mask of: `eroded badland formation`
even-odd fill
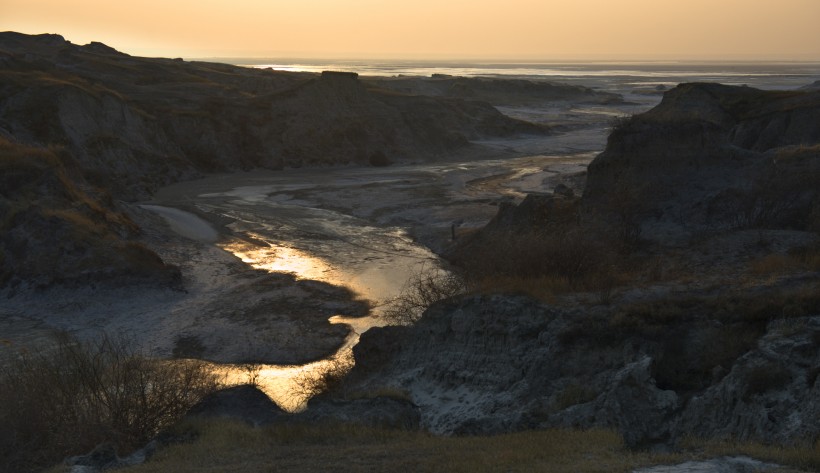
[[[533,429],[602,427],[616,430],[630,447],[673,447],[687,437],[727,438],[785,445],[816,445],[820,428],[820,89],[773,91],[692,82],[668,90],[657,107],[614,124],[605,149],[571,182],[499,207],[497,215],[482,228],[461,233],[440,252],[461,282],[455,296],[433,304],[413,324],[370,329],[355,348],[355,367],[334,389],[317,397],[298,418],[312,423],[329,420],[427,430],[439,434],[493,434]],[[456,78],[363,78],[341,73],[286,73],[201,62],[131,57],[98,43],[78,47],[55,35],[29,36],[5,32],[0,35],[0,284],[9,298],[53,288],[157,286],[185,291],[185,272],[162,259],[134,217],[134,201],[143,200],[164,185],[216,172],[348,165],[387,166],[498,155],[475,141],[522,135],[544,136],[562,131],[507,117],[492,105],[561,101],[618,103],[620,96],[582,87],[517,80]],[[252,392],[230,402],[254,404],[233,414],[271,423],[295,421]]]

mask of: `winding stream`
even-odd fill
[[[214,370],[225,375],[230,383],[243,383],[255,376],[261,389],[285,410],[300,410],[309,398],[299,386],[340,364],[352,363],[352,349],[361,333],[384,322],[379,317],[379,303],[399,295],[410,277],[421,270],[441,269],[441,261],[428,247],[448,243],[453,225],[478,228],[496,213],[499,202],[518,199],[527,192],[547,192],[558,177],[582,171],[592,154],[584,153],[572,156],[532,156],[524,158],[430,165],[399,166],[386,169],[364,168],[338,168],[326,170],[293,170],[213,177],[164,188],[156,196],[157,205],[143,206],[161,215],[177,233],[205,242],[211,236],[200,218],[173,205],[194,210],[212,220],[227,222],[217,245],[255,269],[293,274],[297,280],[317,281],[346,288],[371,304],[370,315],[356,318],[335,315],[329,322],[350,325],[351,333],[332,357],[301,365],[246,365],[214,364]]]

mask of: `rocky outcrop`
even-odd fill
[[[672,430],[676,436],[686,435],[732,437],[744,440],[764,439],[770,442],[785,444],[798,439],[817,439],[820,422],[820,323],[820,316],[790,321],[780,321],[770,324],[767,334],[758,341],[757,347],[744,355],[724,370],[727,374],[719,381],[694,397],[689,401]]]
[[[820,211],[820,94],[816,91],[763,91],[751,88],[697,83],[681,85],[665,93],[662,102],[650,111],[624,120],[612,131],[605,150],[589,165],[587,183],[583,196],[584,212],[588,221],[599,219],[621,220],[639,226],[643,237],[658,241],[669,240],[707,230],[753,227],[808,229],[818,228]]]
[[[820,316],[798,318],[785,322],[772,322],[765,326],[748,322],[719,321],[708,316],[707,310],[691,309],[695,314],[684,323],[625,324],[602,306],[584,309],[557,309],[523,297],[479,296],[433,305],[415,326],[376,328],[364,333],[354,352],[356,364],[347,381],[350,387],[364,390],[388,387],[405,391],[421,409],[422,425],[436,433],[453,434],[494,433],[548,427],[604,427],[617,429],[631,446],[673,441],[689,434],[785,442],[812,440],[820,436],[817,414],[820,401],[817,368],[820,364]]]
[[[156,441],[152,441],[145,446],[124,457],[120,457],[117,453],[114,445],[108,443],[99,445],[93,450],[87,454],[70,457],[65,460],[64,464],[70,468],[69,473],[98,473],[142,464],[149,459],[157,450],[160,444]]]
[[[263,392],[254,385],[240,385],[217,391],[207,396],[195,406],[191,408],[187,414],[187,418],[227,418],[241,421],[255,426],[268,425],[286,418],[288,414],[280,408]]]
[[[333,399],[322,396],[312,399],[305,410],[297,413],[288,413],[282,410],[255,385],[239,385],[218,391],[208,396],[190,410],[186,417],[195,418],[227,418],[241,421],[256,426],[287,423],[326,424],[354,424],[374,427],[413,430],[419,429],[420,415],[418,407],[408,400],[382,396],[366,397],[347,400]]]

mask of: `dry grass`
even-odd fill
[[[750,273],[756,276],[771,276],[808,271],[820,271],[820,244],[812,245],[793,249],[787,253],[779,253],[767,255],[751,262],[749,268]]]
[[[707,318],[727,323],[734,322],[766,322],[779,319],[786,319],[820,312],[820,281],[810,281],[799,285],[786,288],[761,286],[748,290],[727,291],[716,295],[698,295],[669,298],[647,302],[639,302],[622,305],[612,319],[611,324],[617,327],[625,327],[638,328],[642,326],[661,324],[665,325]]]
[[[618,242],[586,233],[573,225],[542,232],[528,232],[497,235],[471,244],[469,252],[462,252],[454,262],[461,268],[469,292],[482,293],[511,293],[527,295],[549,303],[555,303],[560,296],[578,292],[592,293],[597,303],[609,304],[615,289],[647,278],[651,272],[646,261],[636,259],[623,251],[624,247]]]
[[[548,276],[532,278],[509,276],[482,277],[471,284],[471,291],[480,294],[497,293],[526,295],[541,301],[552,304],[556,302],[559,295],[573,292],[568,278],[560,276]]]
[[[676,461],[679,457],[632,452],[624,448],[621,438],[613,432],[601,430],[580,431],[574,430],[535,431],[485,437],[436,437],[425,433],[378,429],[346,425],[322,426],[283,425],[259,429],[228,421],[212,421],[191,427],[202,433],[194,443],[172,446],[160,452],[149,462],[141,466],[120,470],[125,473],[248,472],[288,471],[293,472],[341,471],[350,472],[393,471],[476,473],[506,471],[527,472],[626,472],[645,465]]]

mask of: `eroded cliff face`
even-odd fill
[[[0,136],[5,150],[0,165],[19,170],[28,165],[54,177],[50,186],[29,171],[12,174],[22,181],[3,189],[4,205],[10,209],[2,216],[4,232],[0,239],[3,275],[0,285],[13,281],[41,286],[68,280],[121,280],[105,274],[145,273],[148,280],[167,281],[166,267],[149,249],[135,245],[136,227],[126,231],[111,222],[125,220],[121,200],[130,201],[147,198],[157,187],[210,172],[270,168],[351,164],[388,165],[393,162],[435,160],[471,148],[470,139],[519,133],[547,133],[542,127],[511,119],[487,104],[446,98],[412,97],[367,87],[353,74],[329,73],[321,75],[277,72],[210,63],[128,56],[98,42],[79,47],[56,35],[31,36],[10,32],[0,33]],[[62,209],[71,215],[61,219],[51,215]],[[47,155],[47,159],[25,163],[28,158]]]
[[[366,87],[355,75],[283,73],[218,64],[132,57],[97,43],[78,47],[55,35],[28,36],[15,33],[0,34],[0,133],[26,144],[63,144],[91,179],[102,184],[115,182],[114,194],[127,198],[145,196],[158,186],[204,172],[252,168],[356,163],[361,164],[437,159],[469,146],[470,139],[519,133],[545,133],[546,129],[509,118],[488,105],[453,99],[408,96]]]
[[[767,91],[715,84],[683,84],[666,93],[661,103],[650,111],[624,120],[611,132],[606,149],[590,165],[583,200],[584,211],[588,219],[611,218],[611,213],[632,219],[646,238],[660,241],[707,230],[760,226],[771,228],[817,229],[820,222],[820,113],[820,95],[815,91]]]
[[[178,269],[165,265],[157,255],[137,241],[141,230],[124,214],[116,210],[109,194],[86,184],[68,155],[57,148],[47,149],[23,146],[0,137],[0,287],[27,284],[40,289],[56,283],[67,285],[130,284],[136,283],[179,288],[180,276]]]
[[[548,195],[529,196],[517,206],[505,205],[485,228],[457,240],[447,255],[478,288],[488,288],[482,278],[504,282],[506,277],[518,278],[512,290],[525,291],[554,302],[549,305],[528,297],[505,294],[461,297],[433,305],[414,326],[371,329],[355,348],[356,364],[348,380],[350,389],[404,389],[421,410],[423,426],[440,433],[489,433],[549,427],[604,427],[617,429],[629,445],[669,444],[690,435],[786,444],[816,441],[820,435],[820,298],[817,260],[820,196],[820,97],[814,92],[770,92],[711,84],[685,84],[667,93],[659,107],[625,121],[613,131],[606,150],[590,164],[586,187],[580,200],[565,186]],[[779,266],[759,262],[789,261]]]
[[[392,388],[405,391],[420,408],[423,426],[441,434],[482,434],[551,427],[603,427],[617,429],[631,446],[673,441],[689,434],[792,443],[815,439],[820,435],[820,381],[817,376],[820,354],[816,348],[820,330],[820,317],[803,317],[754,326],[728,320],[719,321],[694,307],[691,319],[682,324],[625,325],[609,308],[563,309],[540,304],[528,298],[496,295],[466,298],[433,306],[415,326],[376,328],[365,333],[355,348],[356,365],[347,379],[351,390]]]

